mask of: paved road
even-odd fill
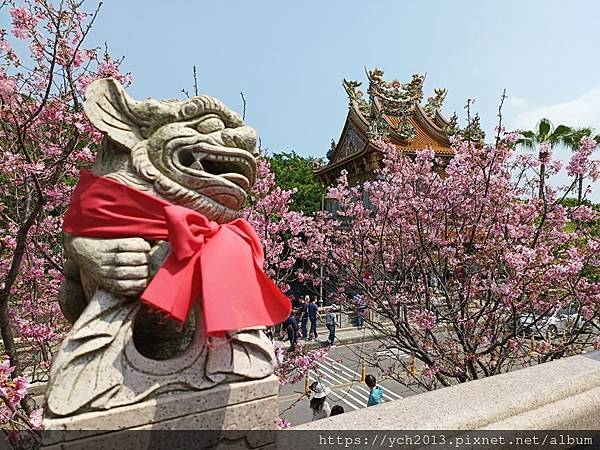
[[[331,349],[326,360],[315,371],[311,371],[310,375],[309,384],[316,380],[320,381],[331,390],[328,400],[330,406],[339,405],[343,407],[346,412],[366,407],[369,392],[369,388],[361,381],[362,355],[370,355],[377,354],[377,344],[372,342],[341,346]],[[280,414],[294,425],[298,425],[310,421],[312,417],[308,398],[302,398],[304,387],[304,381],[294,385],[282,386],[280,393]],[[392,380],[384,380],[378,379],[378,384],[384,389],[384,401],[397,400],[418,393],[412,391]],[[392,361],[398,358],[408,358],[407,354],[391,354],[379,351],[378,357]],[[374,369],[368,368],[366,372],[378,376]]]

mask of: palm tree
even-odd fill
[[[555,128],[548,118],[542,118],[536,126],[536,131],[527,130],[521,132],[521,138],[517,140],[517,144],[529,149],[539,148],[540,144],[545,143],[549,144],[551,149],[557,144],[565,142],[573,129],[565,125],[560,125]],[[545,190],[546,160],[549,153],[542,148],[539,152],[538,156],[540,160],[540,171],[539,198],[543,199]]]
[[[573,151],[575,151],[579,148],[580,142],[583,137],[589,137],[593,139],[600,144],[600,134],[596,134],[596,135],[592,137],[594,133],[594,129],[590,127],[584,127],[580,128],[573,128],[569,134],[563,142],[565,146],[569,148]],[[578,195],[577,199],[579,204],[581,204],[583,199],[583,182],[584,176],[579,174],[577,178],[578,188]]]

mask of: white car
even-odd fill
[[[586,327],[591,327],[592,323],[586,322],[579,312],[579,308],[575,305],[571,305],[559,308],[544,315],[533,313],[521,316],[519,322],[523,333],[527,335],[540,336],[549,340],[556,338],[559,335]]]

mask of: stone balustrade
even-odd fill
[[[356,312],[354,308],[346,308],[337,312],[336,312],[338,328],[346,328],[356,326]],[[376,311],[368,309],[365,314],[365,322],[385,322],[385,319]],[[325,328],[325,314],[329,307],[328,305],[324,307],[320,308],[320,316],[318,320],[318,328]]]
[[[294,427],[294,430],[496,430],[600,430],[600,352],[591,352],[495,376],[416,395],[405,399],[387,402],[381,405],[355,411]]]

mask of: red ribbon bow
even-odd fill
[[[260,240],[247,220],[240,219],[221,225],[190,209],[172,204],[107,178],[96,176],[88,171],[83,171],[64,219],[63,230],[74,235],[99,238],[138,237],[154,240],[168,240],[171,248],[170,254],[140,297],[142,301],[181,322],[185,321],[194,302],[201,296],[203,300],[204,321],[207,335],[220,335],[225,331],[279,323],[287,318],[291,310],[290,301],[263,271],[264,256]]]

